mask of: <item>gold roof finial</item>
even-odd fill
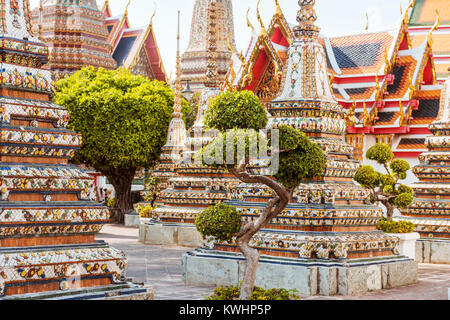
[[[404,16],[403,20],[404,20],[406,24],[409,22],[409,18],[408,14],[410,9],[415,6],[415,0],[412,0],[409,4],[404,13],[403,12]]]
[[[366,11],[366,25],[365,30],[367,31],[369,28],[369,15]]]
[[[154,26],[153,25],[153,18],[155,17],[156,13],[156,3],[155,6],[154,11],[150,19],[150,27]]]
[[[125,13],[124,13],[127,17],[128,13],[128,9],[131,3],[131,0],[129,0],[127,4],[125,9]]]
[[[440,11],[436,10],[436,19],[435,23],[429,32],[427,40],[429,45],[432,46],[433,44],[433,32],[437,30],[439,28],[440,18],[439,12]]]
[[[181,68],[180,47],[180,11],[178,11],[178,22],[177,43],[177,47],[176,68],[175,91],[174,109],[174,113],[179,117],[181,115],[182,105],[182,94],[181,73]]]
[[[276,15],[281,16],[283,15],[281,8],[279,4],[279,1],[277,0],[275,0],[276,10]]]
[[[246,16],[247,22],[248,27],[251,28],[252,32],[252,37],[255,32],[254,26],[251,23],[249,18],[249,14],[250,8],[248,8]]]
[[[267,33],[265,29],[265,27],[260,14],[259,7],[261,0],[258,0],[257,7],[257,18],[261,26],[261,34],[263,35],[267,35]]]

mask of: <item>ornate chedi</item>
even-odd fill
[[[72,1],[58,0],[40,0],[40,6],[32,11],[32,22],[34,34],[39,35],[40,40],[49,46],[50,50],[49,64],[45,67],[53,71],[57,79],[69,75],[86,66],[102,67],[108,69],[114,69],[118,67],[123,67],[135,74],[162,81],[166,81],[165,71],[156,41],[152,20],[154,15],[152,16],[148,25],[144,28],[131,28],[128,16],[128,4],[123,15],[119,16],[112,16],[109,1],[105,1],[101,10],[97,5],[97,1],[87,0]]]
[[[192,89],[196,91],[200,91],[206,87],[206,83],[208,79],[206,75],[208,68],[209,59],[207,58],[209,45],[208,32],[208,19],[208,8],[210,0],[196,0],[194,7],[189,44],[188,48],[182,57],[182,81],[190,80]],[[223,0],[221,1],[216,1],[217,3],[216,50],[217,75],[219,81],[222,81],[228,71],[230,59],[233,53],[228,49],[227,38],[233,49],[235,48],[234,24],[232,2],[231,0]]]
[[[67,162],[82,143],[81,136],[67,129],[69,114],[65,109],[51,102],[54,88],[51,72],[42,68],[48,60],[48,48],[32,36],[28,0],[0,0],[2,16],[0,27],[3,39],[0,44],[2,76],[0,87],[1,94],[0,117],[0,269],[0,299],[14,299],[77,298],[82,299],[103,298],[109,295],[128,295],[134,293],[148,294],[146,289],[124,283],[125,270],[127,263],[124,254],[101,241],[95,241],[95,236],[109,220],[109,214],[106,208],[94,202],[94,180],[87,172]]]
[[[321,178],[303,183],[294,193],[292,202],[283,213],[269,223],[249,243],[259,250],[262,256],[258,269],[258,277],[256,285],[270,288],[277,287],[296,289],[305,294],[315,295],[356,294],[417,281],[417,264],[408,258],[398,255],[399,238],[377,231],[377,224],[382,217],[382,210],[377,206],[368,204],[369,192],[353,183],[353,177],[361,165],[353,157],[353,148],[345,142],[346,122],[342,107],[333,96],[327,75],[325,50],[318,40],[319,28],[314,25],[316,14],[313,7],[315,0],[299,0],[300,9],[297,18],[300,24],[293,29],[295,39],[289,48],[279,96],[267,105],[271,115],[270,126],[276,128],[281,125],[290,125],[299,128],[324,149],[327,160],[325,172]],[[189,284],[207,284],[229,282],[238,283],[240,267],[235,266],[241,258],[236,243],[218,242],[213,236],[206,239],[202,248],[184,256],[185,278]],[[245,223],[256,220],[267,202],[273,195],[271,189],[261,185],[242,184],[236,188],[233,195],[235,199],[229,203],[239,210]]]
[[[60,0],[45,0],[40,2],[40,7],[33,11],[33,29],[34,33],[39,36],[40,40],[50,47],[49,62],[46,67],[54,72],[55,78],[58,79],[70,75],[83,67],[88,66],[102,67],[106,69],[115,69],[117,65],[116,61],[111,57],[111,45],[107,40],[108,34],[103,15],[98,9],[96,1],[86,0],[68,2]]]
[[[195,219],[199,213],[208,207],[232,199],[229,189],[235,179],[224,171],[202,166],[201,162],[194,161],[194,154],[214,138],[215,130],[206,130],[204,123],[204,117],[210,100],[220,94],[217,63],[217,45],[218,41],[217,34],[218,22],[222,10],[220,2],[208,1],[208,18],[207,31],[208,38],[207,57],[208,61],[206,75],[205,88],[202,92],[199,102],[197,118],[189,133],[184,149],[182,162],[175,167],[175,175],[168,180],[168,188],[162,191],[158,201],[163,204],[152,212],[159,223],[155,225],[150,223],[145,229],[145,235],[141,227],[141,240],[152,243],[166,243],[167,239],[162,239],[160,235],[166,236],[170,229],[173,233],[169,240],[181,245],[197,245],[201,244],[201,238],[194,225]],[[178,240],[175,235],[178,234]]]
[[[430,134],[428,127],[436,118],[439,112],[439,101],[441,86],[437,83],[435,69],[440,61],[438,57],[433,56],[433,42],[439,41],[441,27],[436,31],[438,20],[433,10],[433,22],[423,36],[412,41],[409,29],[409,14],[414,4],[413,0],[394,26],[375,31],[367,30],[348,35],[331,37],[321,34],[318,39],[325,49],[328,75],[336,99],[342,106],[346,114],[347,126],[346,141],[354,147],[354,157],[361,161],[368,148],[377,142],[383,142],[391,146],[397,158],[405,159],[413,166],[418,163],[417,157],[426,150],[425,139]],[[277,8],[269,25],[266,28],[260,18],[261,31],[254,31],[246,55],[234,64],[234,87],[254,91],[263,102],[269,102],[276,97],[280,89],[280,74],[286,64],[287,52],[293,41],[293,25],[288,23],[277,1]],[[229,80],[233,78],[230,71]]]
[[[182,92],[181,73],[180,42],[179,44],[180,36],[180,26],[178,21],[177,49],[176,68],[175,92],[173,117],[169,126],[168,136],[166,144],[162,149],[162,154],[160,159],[160,163],[155,169],[152,174],[152,176],[159,177],[161,181],[160,187],[162,191],[168,187],[167,181],[176,175],[175,170],[176,165],[180,163],[183,156],[183,152],[185,151],[187,140],[187,133],[185,124],[183,119],[182,108]]]
[[[450,78],[445,84],[442,92],[441,101],[442,107],[438,119],[430,125],[429,129],[434,135],[425,139],[429,150],[419,156],[421,163],[412,170],[421,182],[412,185],[416,195],[415,201],[411,207],[402,210],[402,218],[399,219],[410,221],[416,225],[416,232],[420,233],[422,239],[417,244],[417,259],[421,262],[427,263],[450,264]]]

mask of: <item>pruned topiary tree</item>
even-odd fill
[[[405,208],[411,205],[414,199],[414,193],[413,189],[398,182],[407,178],[407,173],[410,169],[409,163],[402,159],[396,159],[390,146],[386,144],[378,143],[367,151],[366,155],[367,159],[375,161],[384,167],[386,172],[385,174],[378,172],[371,166],[362,166],[355,176],[354,180],[367,189],[371,190],[371,197],[370,201],[373,203],[381,203],[386,207],[387,213],[386,215],[388,220],[392,220],[396,208]]]
[[[124,215],[133,210],[131,194],[131,186],[137,170],[141,168],[152,168],[157,162],[167,138],[167,133],[173,110],[174,98],[174,92],[166,83],[150,80],[134,74],[122,68],[115,70],[96,69],[91,66],[80,70],[70,77],[58,81],[55,102],[65,107],[70,113],[70,119],[69,128],[81,134],[83,139],[83,146],[75,155],[74,162],[92,167],[106,176],[114,187],[116,193],[114,206],[120,213],[116,219],[120,222],[124,222]]]
[[[237,228],[229,221],[236,221],[237,216],[235,211],[224,205],[220,205],[209,209],[200,214],[196,222],[199,231],[205,236],[214,236],[221,240],[228,240],[234,238],[239,249],[246,259],[247,264],[241,288],[241,300],[248,300],[253,292],[256,278],[256,273],[260,255],[257,249],[251,247],[249,243],[253,236],[265,225],[284,211],[291,200],[294,191],[304,179],[312,179],[322,175],[325,169],[325,155],[319,146],[311,142],[305,134],[298,130],[288,126],[283,126],[278,129],[279,139],[279,145],[270,146],[270,159],[274,161],[279,158],[279,169],[270,176],[252,173],[249,168],[252,157],[252,149],[263,150],[269,150],[268,139],[262,138],[259,130],[265,129],[268,121],[267,114],[259,99],[250,91],[225,92],[212,100],[206,113],[205,122],[208,127],[217,129],[221,132],[216,139],[206,146],[195,157],[202,156],[203,163],[213,166],[225,168],[244,183],[263,184],[274,191],[274,198],[270,200],[261,215],[254,221],[249,222],[241,228]],[[228,152],[232,150],[232,157]]]

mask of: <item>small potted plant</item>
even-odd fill
[[[378,223],[378,229],[388,233],[393,234],[400,239],[400,243],[399,248],[400,254],[415,259],[415,243],[420,237],[419,233],[414,233],[415,225],[410,222],[394,219],[394,214],[396,209],[409,207],[414,201],[414,190],[411,188],[399,182],[407,179],[407,173],[411,168],[408,162],[402,159],[396,159],[390,146],[386,144],[378,143],[367,151],[366,155],[367,159],[375,161],[384,168],[386,172],[384,174],[376,171],[372,166],[362,166],[355,176],[355,181],[365,188],[371,190],[371,203],[381,203],[386,209],[386,216]]]

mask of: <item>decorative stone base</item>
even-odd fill
[[[170,224],[152,223],[147,223],[145,224],[140,224],[139,229],[139,241],[146,244],[155,245],[173,245],[199,248],[202,245],[203,239],[201,235],[197,230],[195,226],[191,225]]]
[[[78,289],[63,291],[56,291],[41,293],[21,295],[11,296],[7,296],[0,300],[125,300],[154,300],[154,291],[153,287],[140,285],[138,284],[126,283],[122,284],[85,289]]]
[[[405,256],[413,260],[416,260],[416,243],[420,238],[420,234],[418,233],[410,233],[406,234],[390,234],[400,238],[399,249],[400,256],[401,255]]]
[[[417,283],[418,279],[418,264],[409,258],[398,256],[393,257],[341,262],[337,261],[315,261],[299,259],[278,258],[262,256],[258,268],[256,285],[268,289],[275,288],[296,289],[302,294],[313,296],[318,295],[330,296],[337,295],[360,295],[370,291],[392,288]],[[242,280],[245,267],[245,261],[242,255],[200,249],[183,254],[183,278],[187,285],[212,286],[223,286],[238,285]]]
[[[140,221],[140,217],[138,213],[134,212],[133,213],[127,214],[125,216],[125,223],[124,223],[126,227],[139,227]]]
[[[416,261],[420,263],[443,264],[450,264],[450,240],[426,239],[421,239],[416,242]]]

